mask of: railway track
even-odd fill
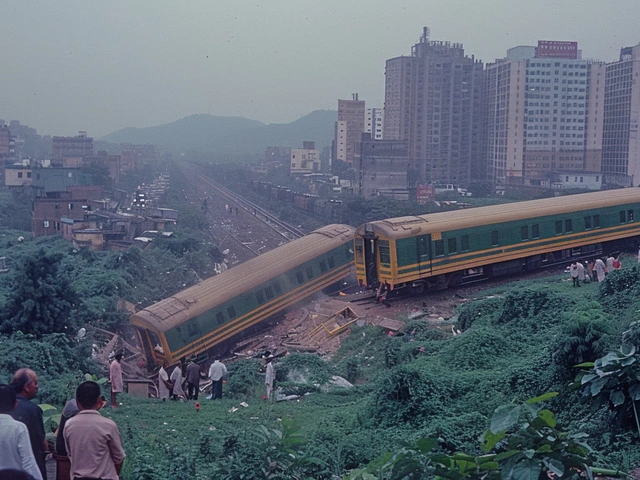
[[[279,234],[284,238],[289,241],[302,237],[306,234],[298,229],[282,221],[262,207],[248,200],[227,188],[218,184],[202,174],[199,174],[201,181],[205,183],[211,188],[215,190],[224,197],[234,202],[245,210],[253,215]]]

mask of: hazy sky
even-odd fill
[[[355,91],[370,106],[383,107],[385,59],[409,54],[425,26],[431,27],[431,39],[464,43],[466,53],[487,62],[504,56],[508,47],[536,44],[538,39],[578,41],[584,58],[616,61],[620,48],[640,42],[640,8],[637,0],[535,0],[267,0],[111,0],[107,2],[80,0],[21,0],[3,2],[0,11],[0,119],[15,119],[38,129],[39,134],[72,135],[83,129],[96,138],[124,127],[143,127],[167,123],[195,113],[245,117],[268,123],[288,123],[318,109],[337,109],[337,98],[350,98]]]

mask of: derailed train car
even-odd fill
[[[148,307],[132,315],[131,324],[136,329],[140,343],[149,361],[159,363],[166,362],[173,364],[183,357],[204,352],[224,342],[301,300],[348,276],[353,266],[353,238],[355,229],[347,225],[332,224],[321,228],[301,238],[263,254]]]
[[[636,219],[640,213],[640,188],[627,188],[476,208],[383,220],[368,223],[358,228],[354,242],[356,275],[360,284],[395,292],[404,291],[416,293],[431,289],[441,289],[468,281],[502,275],[536,270],[546,265],[576,258],[586,258],[626,248],[638,248],[640,224]]]

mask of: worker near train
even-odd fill
[[[570,275],[573,282],[573,287],[580,287],[579,274],[577,263],[575,260],[570,266]]]
[[[168,372],[167,374],[166,368],[169,366],[165,360],[158,373],[158,397],[164,401],[169,398],[172,393],[172,389],[173,387],[170,382]]]
[[[602,282],[605,278],[606,267],[602,259],[598,258],[595,263],[595,267],[597,276],[597,280],[598,282]]]
[[[275,372],[272,360],[275,359],[273,355],[269,353],[264,359],[266,364],[265,373],[266,397],[267,401],[271,399],[271,394],[273,390],[273,386],[275,378]]]
[[[182,385],[185,379],[182,375],[183,364],[184,360],[180,360],[182,361],[176,366],[171,374],[170,379],[173,385],[172,394],[171,398],[174,400],[185,399],[186,397],[185,393],[182,387]]]
[[[614,266],[615,258],[611,255],[609,255],[606,260],[606,274],[610,274],[611,273],[614,271]]]
[[[211,365],[209,369],[208,375],[212,382],[212,394],[211,399],[213,400],[222,398],[224,376],[227,374],[227,369],[225,365],[224,365],[217,357]]]
[[[200,372],[200,366],[196,362],[196,357],[194,354],[189,360],[189,362],[186,368],[187,390],[187,397],[190,401],[192,399],[197,401],[198,399],[201,373]]]
[[[585,268],[583,264],[579,261],[577,261],[576,264],[578,272],[578,286],[586,281],[585,276]]]
[[[123,354],[121,352],[117,352],[110,366],[111,399],[111,405],[112,409],[116,409],[118,407],[117,402],[117,394],[123,392],[123,381],[122,370],[120,362],[122,358]]]

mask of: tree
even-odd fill
[[[2,321],[0,321],[0,333],[11,333],[18,331],[39,336],[51,333],[62,333],[70,329],[74,331],[77,326],[71,324],[71,312],[78,299],[76,294],[68,278],[64,275],[59,274],[59,268],[63,255],[59,253],[46,253],[43,248],[35,256],[28,258],[16,275],[15,285],[9,296]]]

